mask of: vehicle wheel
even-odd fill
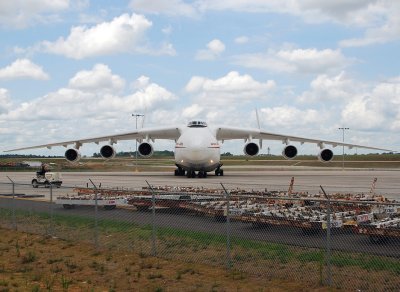
[[[36,179],[35,179],[33,180],[32,181],[32,187],[34,188],[38,188],[38,183]]]

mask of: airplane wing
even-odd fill
[[[180,127],[160,127],[156,128],[145,128],[141,129],[131,132],[111,135],[89,138],[80,139],[54,143],[25,147],[3,151],[8,152],[24,150],[43,148],[50,148],[57,146],[62,146],[66,147],[69,145],[75,145],[76,148],[78,148],[82,145],[88,143],[95,143],[97,144],[101,142],[107,141],[112,144],[116,143],[121,140],[153,140],[157,139],[176,140],[179,138],[181,131]]]
[[[331,141],[320,139],[313,139],[295,136],[279,134],[268,132],[261,129],[228,127],[222,126],[216,128],[216,134],[217,140],[221,140],[244,139],[253,140],[251,139],[270,140],[281,141],[285,144],[290,144],[291,142],[310,143],[317,144],[320,148],[324,148],[324,145],[331,145],[332,147],[341,146],[345,146],[350,149],[355,148],[360,148],[376,150],[383,151],[393,152],[393,150],[386,149],[361,145],[353,144]]]

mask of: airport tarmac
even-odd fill
[[[99,187],[124,188],[139,189],[147,186],[146,181],[153,186],[186,186],[222,189],[221,182],[228,190],[237,188],[249,190],[287,191],[292,176],[294,179],[294,191],[307,191],[311,193],[319,193],[321,184],[328,193],[340,192],[349,193],[369,193],[373,180],[377,178],[375,193],[384,195],[391,199],[400,199],[400,170],[333,170],[317,169],[301,170],[281,169],[264,170],[256,169],[252,171],[235,171],[227,169],[222,177],[211,174],[206,178],[198,178],[176,177],[170,172],[68,172],[62,173],[63,179],[63,184],[61,189],[53,188],[53,196],[71,194],[74,187],[92,187],[91,180]],[[25,172],[2,172],[0,176],[0,194],[11,194],[12,186],[7,176],[15,182],[15,192],[29,194],[43,194],[49,199],[49,190],[44,188],[33,189],[30,184],[33,173]]]

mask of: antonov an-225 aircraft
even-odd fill
[[[206,122],[199,120],[189,121],[188,126],[177,126],[150,128],[143,128],[132,132],[85,139],[74,140],[49,144],[21,148],[5,151],[7,152],[40,148],[59,146],[68,147],[69,144],[74,146],[66,150],[65,157],[69,162],[78,162],[81,157],[79,149],[83,144],[93,142],[97,144],[106,141],[109,143],[100,148],[100,153],[103,158],[110,159],[115,157],[116,151],[113,145],[121,140],[136,140],[140,143],[138,147],[138,153],[144,157],[150,157],[153,153],[153,148],[152,144],[157,139],[175,140],[175,163],[177,167],[175,171],[175,176],[182,176],[186,175],[189,179],[195,177],[197,172],[198,177],[203,178],[207,176],[207,172],[215,171],[215,175],[223,176],[223,172],[222,165],[220,161],[220,149],[221,145],[225,140],[240,139],[244,140],[244,153],[249,156],[254,156],[258,154],[264,140],[281,140],[285,145],[281,154],[287,159],[291,159],[295,158],[298,152],[297,148],[290,142],[310,143],[314,143],[318,145],[320,149],[317,157],[320,161],[325,162],[331,161],[333,157],[333,152],[324,145],[329,145],[333,147],[340,146],[363,148],[384,151],[391,151],[386,149],[329,141],[317,139],[312,139],[271,133],[260,129],[229,127],[223,126],[209,127]]]

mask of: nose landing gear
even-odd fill
[[[222,163],[215,171],[215,175],[218,176],[223,176],[224,174],[224,172],[222,168],[221,170]]]

